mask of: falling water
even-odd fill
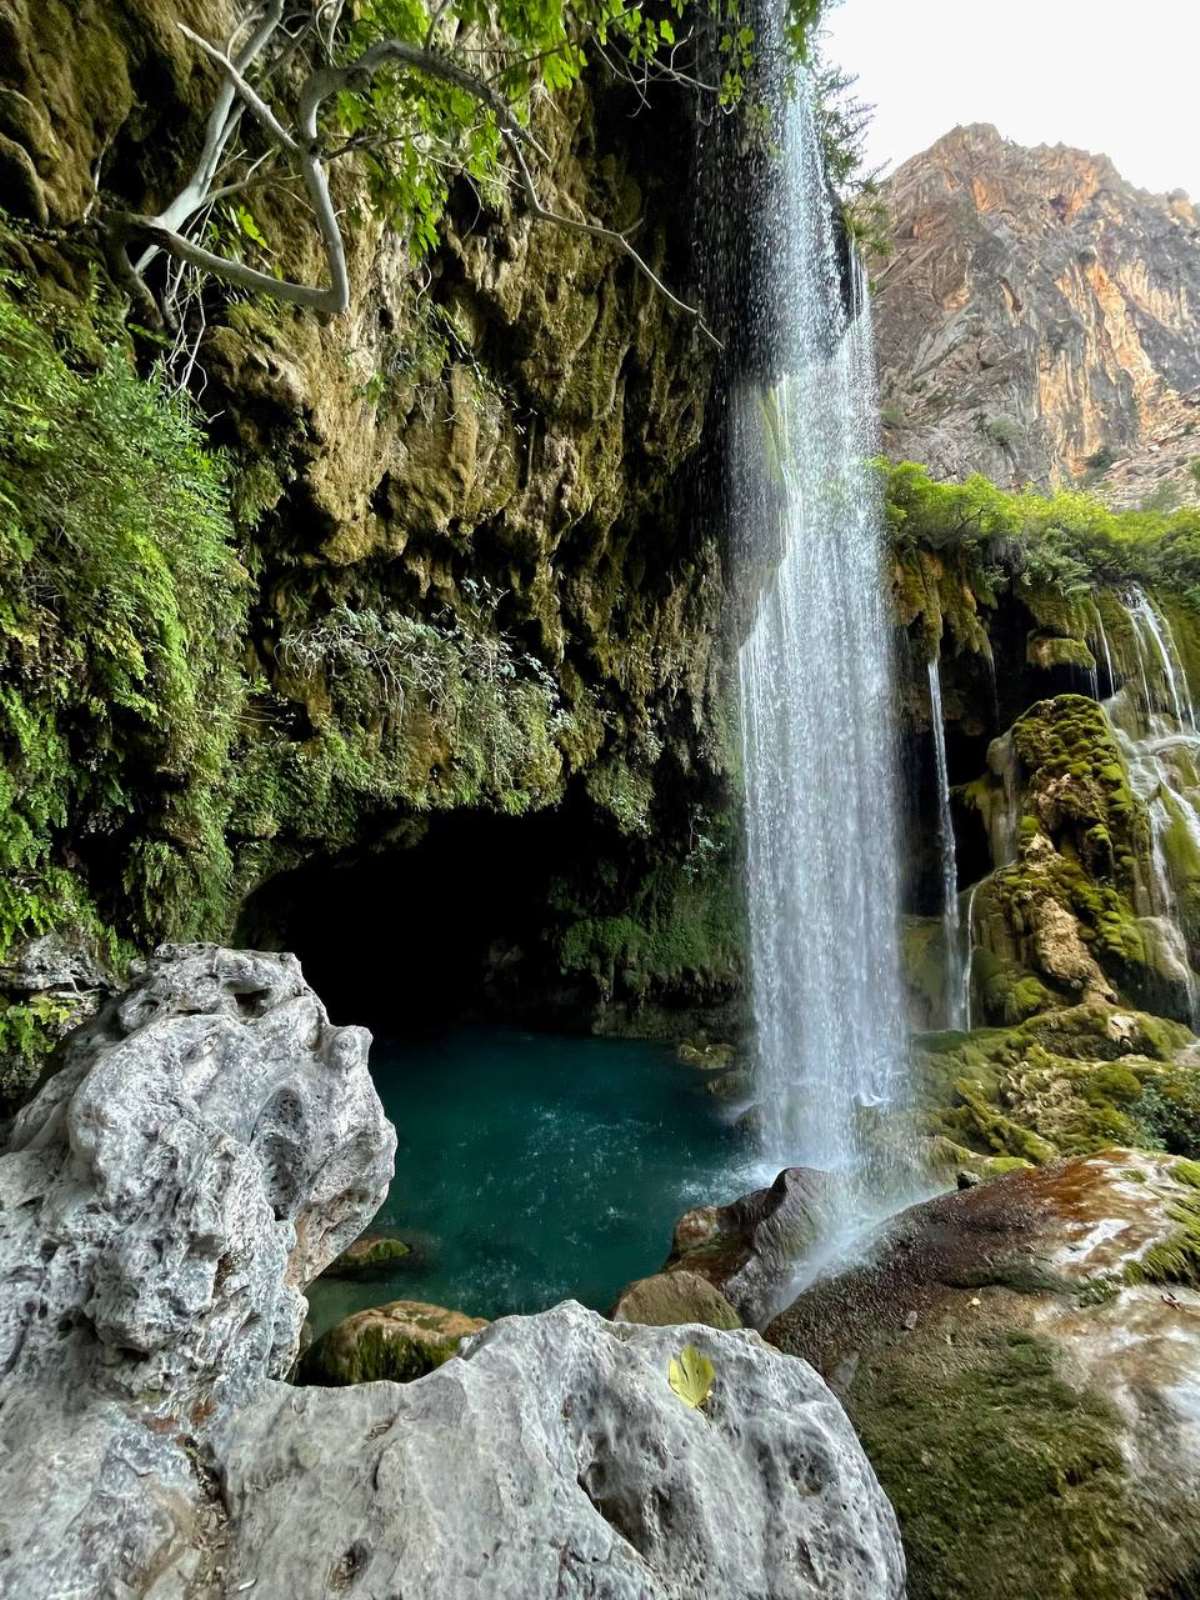
[[[1093,603],[1093,608],[1095,615],[1098,631],[1098,636],[1102,649],[1108,683],[1106,698],[1110,697],[1117,692],[1117,685],[1112,658],[1102,612],[1097,604]],[[1098,693],[1096,699],[1100,698]]]
[[[975,944],[974,933],[974,916],[976,899],[981,882],[976,882],[971,888],[968,898],[964,930],[964,956],[961,981],[961,1026],[966,1032],[972,1029],[973,1000],[973,973]]]
[[[771,290],[782,307],[778,381],[769,393],[747,390],[738,401],[730,465],[736,517],[756,523],[743,538],[753,549],[773,548],[779,559],[759,598],[739,663],[745,767],[753,1006],[767,1158],[776,1164],[807,1163],[845,1174],[854,1210],[869,1211],[889,1166],[868,1126],[902,1097],[904,1078],[903,1006],[898,957],[898,883],[890,622],[886,607],[881,506],[868,462],[877,449],[872,336],[866,286],[858,277],[848,312],[812,109],[803,90],[786,117],[783,173],[773,215],[763,219],[776,243]],[[749,481],[752,459],[774,480],[769,495]]]
[[[949,787],[939,661],[935,657],[928,662],[928,677],[938,799],[938,830],[941,866],[945,979],[945,1027],[957,1029],[962,1026],[963,956],[960,939],[956,856]]]
[[[1178,728],[1196,732],[1195,714],[1186,676],[1182,670],[1175,641],[1168,622],[1159,613],[1143,591],[1135,587],[1126,598],[1126,608],[1134,629],[1149,713],[1153,711],[1147,669],[1149,660],[1156,659],[1161,683],[1166,690],[1170,708]]]

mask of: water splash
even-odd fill
[[[752,552],[778,555],[739,658],[746,797],[752,996],[766,1160],[773,1165],[808,1164],[842,1172],[849,1187],[847,1210],[869,1211],[885,1183],[890,1160],[877,1126],[882,1112],[904,1100],[906,1058],[898,951],[898,853],[890,617],[887,613],[881,503],[868,459],[878,450],[872,336],[866,285],[856,278],[851,316],[845,307],[834,225],[811,104],[803,87],[782,129],[786,169],[766,225],[776,243],[771,289],[783,311],[774,369],[785,374],[768,393],[746,389],[736,400],[730,468],[735,512]]]
[[[931,725],[933,738],[938,799],[938,832],[942,879],[945,1017],[945,1027],[960,1029],[963,1022],[963,953],[960,935],[956,852],[950,798],[939,659],[933,657],[928,664]]]

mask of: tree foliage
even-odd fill
[[[1200,508],[1113,511],[1089,493],[1062,489],[1046,496],[1031,490],[1010,493],[977,474],[960,483],[934,481],[922,465],[880,461],[888,525],[898,546],[961,551],[977,571],[998,580],[1014,578],[1047,585],[1072,598],[1085,596],[1095,584],[1118,586],[1139,583],[1170,586],[1200,608]]]

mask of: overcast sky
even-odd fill
[[[858,93],[877,107],[868,150],[873,163],[899,164],[959,123],[990,122],[1006,137],[1023,144],[1064,143],[1108,155],[1127,180],[1158,193],[1181,187],[1200,201],[1200,0],[907,0],[846,0],[828,16],[827,57],[859,75]]]

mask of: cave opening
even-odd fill
[[[439,812],[406,826],[372,847],[308,863],[275,877],[250,896],[242,915],[238,940],[252,947],[291,950],[336,1024],[360,1024],[389,1039],[420,1036],[479,1021],[501,1021],[586,1031],[590,1021],[590,998],[582,981],[569,981],[559,972],[552,933],[555,902],[561,901],[567,882],[597,846],[593,824],[591,845],[580,807],[569,804],[516,818],[482,811]]]

